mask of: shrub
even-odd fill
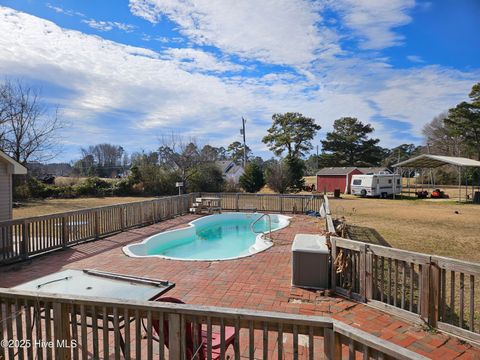
[[[289,181],[288,190],[292,192],[298,192],[302,190],[305,184],[304,175],[305,168],[305,164],[303,160],[297,157],[287,156],[284,161],[288,169],[288,173]]]
[[[74,187],[76,193],[80,196],[101,196],[112,195],[112,184],[108,182],[97,177],[91,177],[93,178],[88,178],[82,183]]]
[[[214,164],[206,164],[200,167],[187,182],[187,187],[188,191],[193,192],[222,192],[225,182],[221,170]]]
[[[278,163],[273,163],[266,171],[267,175],[266,180],[268,186],[274,191],[281,194],[286,193],[288,189],[289,185],[289,172],[287,166],[282,162]]]
[[[251,193],[256,193],[265,185],[265,181],[262,169],[260,167],[257,163],[249,163],[246,167],[245,172],[239,179],[240,184],[245,191]]]

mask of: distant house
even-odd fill
[[[350,193],[350,184],[351,176],[357,174],[363,174],[358,168],[354,167],[331,167],[329,168],[324,168],[318,171],[316,175],[317,179],[317,192],[334,192],[335,189],[340,189],[340,193]]]
[[[219,169],[220,169],[225,180],[228,182],[230,181],[235,183],[236,185],[239,181],[239,178],[244,174],[244,170],[243,166],[237,165],[235,162],[228,160],[224,161],[216,161],[215,163]]]
[[[340,193],[350,193],[351,176],[357,174],[367,174],[372,173],[376,174],[382,172],[389,172],[389,169],[385,167],[331,167],[327,168],[323,168],[316,173],[317,178],[317,192],[334,192],[335,189],[340,189]]]
[[[8,220],[12,218],[12,174],[27,174],[27,169],[19,163],[8,156],[4,152],[0,151],[0,221]]]
[[[378,174],[383,172],[384,173],[391,173],[391,171],[386,167],[357,167],[357,169],[361,171],[364,174]]]

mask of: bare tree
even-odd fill
[[[19,81],[14,82],[6,81],[0,85],[0,148],[7,153],[18,162],[25,164],[29,161],[45,161],[54,158],[58,151],[55,151],[59,143],[58,131],[64,126],[63,122],[59,120],[58,113],[58,107],[52,110],[48,106],[41,102],[40,92]]]
[[[442,113],[433,118],[431,122],[427,123],[424,127],[422,131],[427,143],[427,149],[432,153],[441,155],[458,156],[465,156],[465,149],[463,136],[454,134],[445,126],[445,120],[449,114],[445,113]]]
[[[160,137],[160,141],[161,145],[159,149],[159,157],[160,165],[164,166],[180,173],[180,179],[184,184],[185,187],[188,179],[195,175],[199,169],[200,165],[205,162],[194,137],[188,139],[180,135],[173,133],[169,135]]]

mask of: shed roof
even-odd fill
[[[332,176],[339,175],[346,175],[357,169],[356,167],[329,167],[327,168],[323,168],[318,171],[316,175]]]
[[[434,168],[445,165],[453,165],[461,167],[480,167],[480,161],[462,157],[456,157],[424,154],[398,163],[392,166],[395,167],[423,168]]]
[[[13,174],[27,174],[27,168],[22,165],[0,150],[0,159],[2,159],[11,164],[12,166],[13,164]]]

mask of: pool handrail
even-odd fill
[[[272,228],[271,223],[271,218],[270,214],[266,213],[263,214],[253,222],[251,223],[250,228],[253,233],[260,234],[265,234],[265,232],[257,232],[254,230],[254,226],[258,221],[264,217],[268,217],[269,221],[269,235],[268,239],[271,240],[271,236]]]

